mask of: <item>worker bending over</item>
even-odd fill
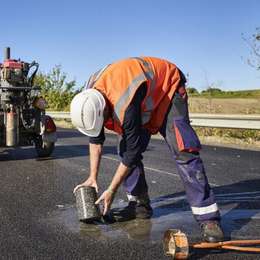
[[[90,137],[89,141],[90,159],[90,174],[86,181],[75,187],[74,191],[81,186],[91,186],[98,189],[97,179],[103,144],[105,140],[104,127],[115,132],[120,136],[119,153],[121,161],[109,186],[96,202],[104,201],[104,216],[108,211],[118,188],[122,182],[129,201],[126,211],[138,218],[150,218],[153,212],[148,194],[148,187],[146,182],[142,160],[142,154],[147,148],[151,135],[159,133],[163,136],[175,161],[186,192],[187,198],[194,216],[201,228],[203,239],[209,242],[223,241],[223,234],[220,224],[220,213],[206,176],[204,167],[199,153],[201,146],[198,137],[190,124],[185,86],[186,79],[181,71],[174,64],[162,59],[150,57],[133,57],[110,64],[90,77],[87,88],[75,96],[71,104],[71,113],[72,123],[84,134]]]

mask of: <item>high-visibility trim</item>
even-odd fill
[[[132,201],[137,201],[137,196],[134,196],[130,194],[127,194],[127,197],[129,202]]]
[[[106,96],[107,100],[111,106],[111,110],[112,114],[109,119],[105,123],[105,127],[122,135],[122,126],[126,110],[133,98],[136,92],[142,84],[147,84],[147,91],[141,106],[141,115],[142,126],[148,130],[152,134],[156,134],[163,123],[164,117],[169,107],[172,98],[175,92],[178,88],[180,84],[181,74],[176,65],[165,60],[151,57],[141,57],[141,61],[133,57],[132,58],[119,61],[113,64],[107,69],[102,74],[93,87],[102,92]],[[139,79],[138,86],[131,92],[127,89],[130,85],[133,86],[132,82],[135,78]],[[132,94],[130,96],[124,93],[127,92]],[[128,98],[121,99],[123,95]],[[149,101],[150,97],[152,102]]]
[[[145,104],[145,110],[142,114],[142,122],[143,124],[147,123],[151,119],[151,115],[154,107],[154,101],[153,103],[152,93],[154,88],[153,84],[154,86],[154,79],[151,83],[150,93],[147,97],[144,104]]]
[[[96,76],[92,75],[91,75],[88,81],[85,85],[85,89],[91,88],[94,84],[94,77]]]
[[[108,68],[109,65],[110,67],[110,64],[107,65],[92,75],[89,80],[87,84],[86,85],[86,89],[91,88],[92,88],[95,83],[100,77],[103,72]]]
[[[203,215],[211,213],[216,212],[219,210],[217,204],[215,203],[209,206],[203,207],[191,207],[191,209],[194,215]]]
[[[145,72],[147,76],[150,80],[153,80],[154,74],[152,67],[150,64],[150,63],[139,57],[135,57],[134,59],[136,59],[140,61],[146,69],[146,72]]]
[[[148,62],[142,59],[142,58],[137,57],[133,58],[138,60],[142,63],[146,70],[141,74],[136,77],[130,84],[125,92],[120,98],[116,104],[115,106],[114,113],[114,118],[115,118],[119,121],[121,121],[120,114],[121,111],[123,106],[128,103],[128,101],[132,94],[142,83],[148,79],[150,80],[151,84],[150,88],[150,92],[146,98],[144,105],[145,105],[145,110],[142,114],[142,124],[146,123],[151,119],[151,115],[154,108],[154,102],[153,104],[152,94],[155,88],[156,83],[154,77],[154,73],[151,64]]]
[[[123,95],[120,98],[116,104],[114,110],[114,115],[118,121],[119,120],[121,123],[120,113],[123,106],[128,103],[130,96],[131,98],[132,93],[136,91],[139,86],[145,81],[146,81],[146,78],[144,74],[141,74],[135,78],[130,84],[127,88]]]
[[[150,81],[150,92],[146,98],[144,105],[145,105],[145,111],[143,111],[142,116],[142,124],[148,123],[151,118],[151,115],[154,108],[154,104],[152,96],[153,92],[155,88],[156,83],[155,81],[154,72],[150,63],[139,57],[135,57],[135,59],[139,60],[143,65],[146,69],[146,71],[144,72],[146,76]]]

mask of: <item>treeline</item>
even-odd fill
[[[35,77],[34,84],[35,86],[39,86],[41,89],[41,93],[42,97],[44,97],[48,104],[47,110],[64,111],[69,111],[71,101],[75,94],[79,92],[81,88],[76,90],[76,80],[67,81],[67,74],[63,72],[61,66],[57,64],[49,73],[45,74],[41,72]]]
[[[48,103],[48,109],[58,111],[69,111],[70,105],[72,98],[84,87],[78,87],[75,80],[68,81],[67,74],[63,72],[61,66],[57,64],[50,72],[45,74],[41,72],[35,77],[34,84],[35,86],[39,86],[41,89],[41,95],[45,98]],[[260,98],[260,90],[234,91],[224,91],[218,88],[211,87],[207,89],[200,92],[195,88],[191,87],[187,87],[187,89],[189,96],[211,98],[209,97],[224,98]]]
[[[260,90],[251,90],[231,91],[224,91],[218,88],[211,87],[204,90],[200,92],[195,88],[191,87],[187,87],[187,91],[189,95],[190,96],[199,97],[203,97],[207,98],[211,97],[220,98],[260,98]]]

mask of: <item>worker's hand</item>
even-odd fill
[[[86,181],[78,185],[74,188],[73,193],[75,193],[78,188],[86,186],[94,187],[95,188],[97,193],[98,193],[98,188],[97,181],[94,179],[90,177],[86,180]]]
[[[109,190],[104,191],[103,193],[95,203],[95,204],[99,204],[102,200],[103,202],[103,215],[106,215],[108,212],[113,201],[114,197],[114,192],[112,192],[112,191],[108,189]]]

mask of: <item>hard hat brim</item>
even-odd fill
[[[92,137],[97,137],[100,133],[103,127],[104,120],[104,116],[103,114],[106,102],[102,94],[98,91],[94,89],[89,89],[81,92],[74,97],[71,103],[71,107],[70,111],[71,115],[72,123],[79,131],[85,135]],[[92,111],[92,117],[94,120],[89,125],[88,111]],[[88,103],[85,102],[89,99]]]
[[[97,125],[95,129],[88,130],[81,128],[77,127],[77,128],[81,133],[90,137],[97,137],[100,133],[102,129],[103,125],[103,119],[102,122],[101,121],[98,127]]]

